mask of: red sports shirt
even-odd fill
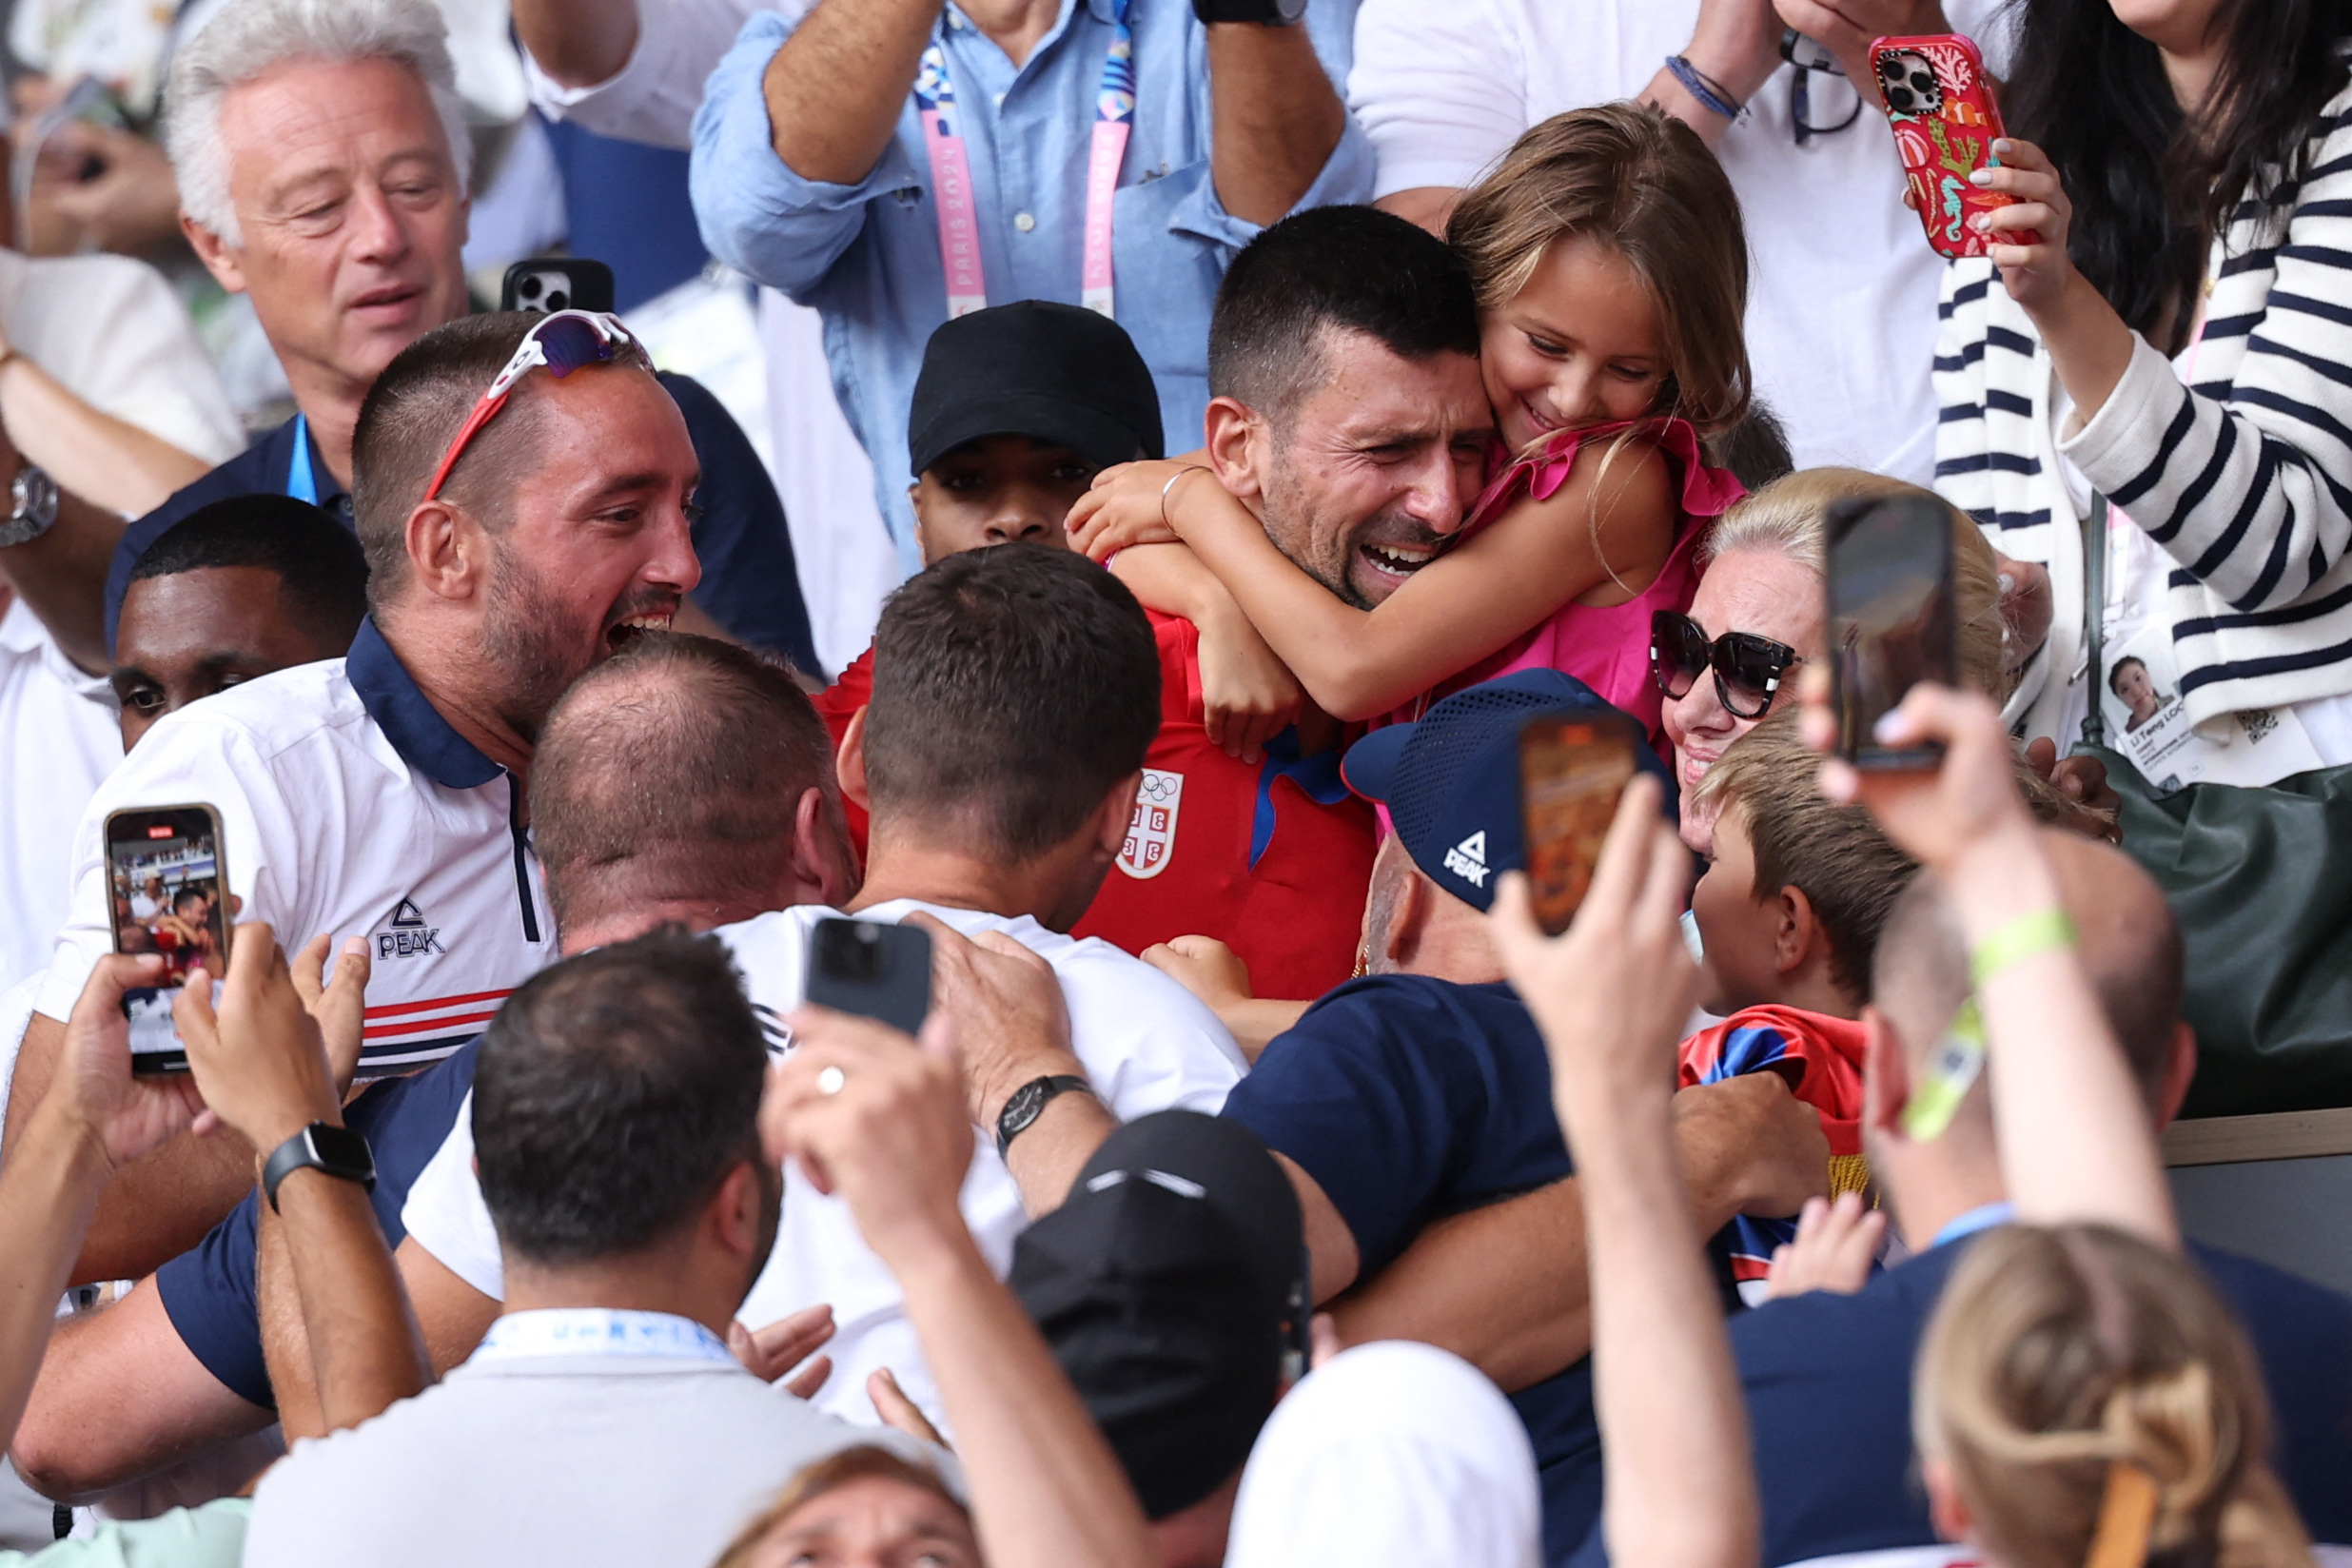
[[[1132,953],[1182,934],[1205,934],[1226,942],[1248,965],[1255,992],[1265,997],[1313,999],[1348,977],[1353,968],[1376,838],[1373,812],[1339,783],[1336,753],[1300,759],[1289,741],[1253,766],[1233,759],[1205,736],[1196,629],[1187,619],[1152,613],[1162,669],[1162,726],[1147,755],[1144,783],[1125,848],[1074,934],[1101,937]],[[871,649],[813,701],[837,742],[854,713],[872,698]],[[863,854],[867,820],[853,804],[851,829]]]

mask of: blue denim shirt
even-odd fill
[[[864,181],[845,186],[802,179],[774,154],[761,83],[766,68],[796,24],[770,11],[752,17],[711,77],[695,126],[691,191],[706,246],[724,262],[823,313],[826,349],[839,402],[874,463],[878,499],[910,571],[915,566],[906,424],[924,346],[948,310],[937,217],[914,97],[911,90],[892,143]],[[1112,211],[1116,313],[1154,375],[1170,452],[1198,445],[1206,401],[1206,334],[1216,288],[1230,259],[1259,229],[1225,210],[1212,184],[1210,84],[1205,34],[1186,0],[1130,0],[1138,101]],[[1030,298],[1079,303],[1086,176],[1097,89],[1112,29],[1112,0],[1064,0],[1060,19],[1020,69],[951,3],[933,32],[947,55],[974,183],[982,265],[991,305]],[[1299,207],[1371,200],[1375,153],[1351,115],[1342,139]],[[1305,25],[1327,71],[1344,88],[1357,0],[1313,0]]]

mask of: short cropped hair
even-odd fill
[[[1405,220],[1368,206],[1332,206],[1295,214],[1268,226],[1236,255],[1218,290],[1210,325],[1207,372],[1212,395],[1234,398],[1283,430],[1323,376],[1324,333],[1333,330],[1366,334],[1401,358],[1421,363],[1445,352],[1476,357],[1480,350],[1478,303],[1465,264],[1447,245]]]
[[[735,1164],[761,1158],[756,1117],[768,1058],[763,1037],[724,945],[672,926],[565,960],[535,975],[506,1000],[482,1038],[473,1081],[473,1131],[482,1194],[504,1250],[513,1258],[557,1267],[642,1252],[691,1220]]]
[[[279,578],[278,609],[296,628],[323,646],[347,647],[366,612],[367,564],[353,534],[318,506],[289,497],[262,493],[224,499],[197,509],[161,534],[137,559],[128,577],[131,582],[177,576],[197,570],[249,567],[267,570]]]
[[[353,500],[356,530],[370,569],[371,601],[380,606],[405,587],[409,574],[404,533],[408,518],[421,501],[442,455],[479,401],[541,316],[522,311],[468,315],[436,328],[402,349],[377,378],[362,405],[353,442]],[[528,376],[517,383],[502,410],[472,439],[441,492],[495,531],[511,521],[513,498],[521,481],[538,469],[532,459],[545,412],[537,391],[545,377]],[[626,363],[645,365],[641,355],[633,351]]]
[[[229,194],[231,158],[219,131],[222,107],[227,92],[285,63],[305,59],[335,63],[382,58],[404,66],[421,79],[440,119],[462,197],[471,173],[472,145],[441,15],[431,0],[231,0],[173,55],[164,98],[164,140],[186,213],[233,249],[244,243]]]
[[[1803,891],[1828,940],[1829,973],[1839,990],[1860,1004],[1872,1000],[1872,967],[1880,936],[1890,911],[1920,869],[1887,838],[1863,806],[1833,804],[1817,788],[1819,757],[1800,737],[1794,709],[1783,709],[1734,742],[1701,780],[1695,799],[1740,809],[1754,854],[1753,898],[1767,900],[1792,885]]]
[[[529,787],[534,838],[559,929],[631,898],[663,894],[712,898],[767,894],[794,846],[794,806],[808,787],[837,798],[829,733],[786,667],[755,653],[711,637],[647,632],[578,678],[550,712],[534,752]]]
[[[1154,635],[1142,608],[1116,578],[1079,554],[1030,544],[1007,544],[946,557],[898,589],[885,606],[875,637],[873,688],[863,738],[867,784],[877,833],[889,818],[957,827],[987,852],[1017,865],[1066,841],[1120,780],[1138,772],[1160,724],[1160,668]]]

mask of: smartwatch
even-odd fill
[[[24,461],[10,487],[10,509],[6,520],[0,520],[0,548],[26,543],[44,535],[55,523],[59,510],[60,494],[54,480],[38,466]]]
[[[266,1160],[262,1176],[263,1190],[274,1213],[278,1210],[277,1191],[284,1179],[296,1170],[312,1167],[336,1178],[358,1182],[371,1193],[376,1184],[375,1166],[366,1137],[353,1129],[315,1121],[283,1143]]]
[[[1040,1077],[1023,1085],[1012,1093],[997,1119],[996,1143],[1000,1158],[1006,1155],[1013,1139],[1036,1121],[1049,1102],[1062,1093],[1075,1091],[1092,1093],[1091,1084],[1082,1076],[1063,1074]]]
[[[1198,20],[1205,25],[1223,23],[1255,23],[1267,26],[1290,26],[1301,22],[1306,10],[1308,0],[1193,0],[1193,10]]]

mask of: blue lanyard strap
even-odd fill
[[[320,504],[320,494],[314,474],[309,433],[305,415],[298,413],[294,424],[294,450],[290,461],[285,491],[289,497],[315,505]]]
[[[537,1309],[507,1314],[497,1320],[471,1359],[478,1362],[510,1361],[542,1357],[635,1357],[682,1359],[736,1364],[725,1343],[701,1323],[668,1313],[596,1308]]]

